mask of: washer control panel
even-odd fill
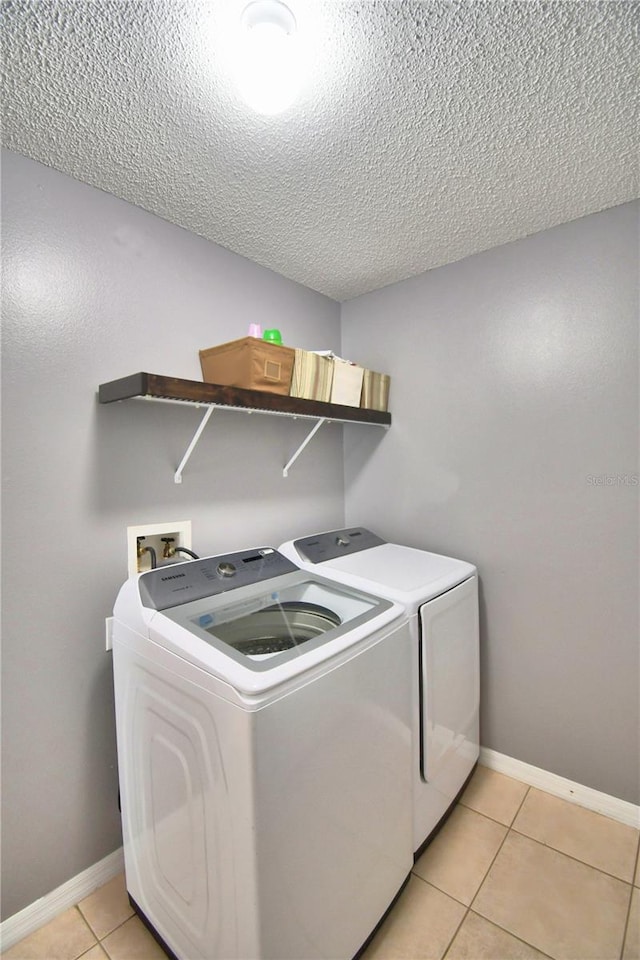
[[[328,532],[300,539],[294,541],[294,546],[302,558],[314,564],[334,559],[340,556],[356,553],[386,543],[383,539],[365,528],[360,527]]]
[[[213,596],[235,589],[298,571],[298,567],[273,548],[265,547],[231,554],[163,566],[140,575],[138,583],[143,607],[160,610],[209,596]]]

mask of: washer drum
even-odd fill
[[[283,651],[304,643],[340,625],[342,620],[334,611],[317,604],[301,601],[289,601],[270,606],[249,615],[216,626],[209,631],[246,656],[256,656]]]

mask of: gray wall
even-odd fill
[[[289,419],[216,412],[186,470],[182,486],[173,484],[173,472],[202,414],[192,409],[140,402],[98,407],[95,394],[99,383],[142,370],[200,380],[198,349],[245,335],[250,320],[281,328],[286,342],[309,348],[339,347],[339,305],[121,201],[7,151],[3,155],[3,576],[3,916],[10,916],[120,846],[110,654],[104,651],[104,619],[126,574],[126,525],[191,518],[196,551],[208,554],[283,540],[308,529],[343,525],[342,427],[324,427],[284,480],[280,470],[309,426]]]
[[[482,592],[482,691],[481,736],[483,745],[628,801],[639,802],[638,531],[638,367],[638,205],[630,204],[553,229],[343,304],[343,350],[368,365],[392,373],[392,428],[378,447],[349,427],[345,432],[347,522],[370,525],[390,539],[472,560],[479,568]]]
[[[280,468],[308,429],[303,422],[216,412],[178,487],[171,478],[201,414],[169,405],[136,403],[98,407],[96,384],[140,370],[199,379],[198,349],[244,335],[250,320],[282,328],[286,341],[305,347],[340,347],[339,305],[116,199],[7,151],[3,155],[3,853],[3,916],[12,915],[120,845],[110,655],[104,652],[104,620],[126,571],[126,525],[191,518],[196,551],[216,553],[343,524],[342,428],[326,426],[283,481]],[[628,205],[489,252],[342,305],[344,352],[393,375],[391,431],[345,428],[347,521],[365,523],[392,539],[471,559],[479,565],[482,583],[483,744],[632,802],[638,802],[638,488],[621,483],[593,485],[588,478],[637,474],[637,206]]]

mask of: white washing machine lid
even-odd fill
[[[357,589],[378,593],[407,607],[409,613],[415,613],[420,605],[449,590],[476,574],[476,567],[468,562],[402,545],[387,543],[362,528],[349,528],[285,543],[279,551],[303,569],[316,571]],[[332,555],[315,563],[308,556],[322,555],[328,552]],[[325,537],[333,546],[329,550],[323,549]],[[313,550],[304,546],[309,542],[313,543]],[[320,554],[313,552],[319,542]],[[335,555],[340,548],[345,552]]]
[[[229,684],[240,693],[258,694],[328,662],[405,615],[404,609],[393,602],[320,576],[318,571],[302,571],[270,547],[157,569],[125,582],[114,607],[115,618],[159,646]]]

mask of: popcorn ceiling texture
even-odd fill
[[[400,0],[292,0],[309,75],[295,106],[275,117],[259,117],[240,101],[228,74],[230,18],[245,4],[222,0],[3,0],[4,145],[133,203],[331,297],[343,300],[546,228],[637,197],[637,86],[639,2],[514,1],[489,3]]]

